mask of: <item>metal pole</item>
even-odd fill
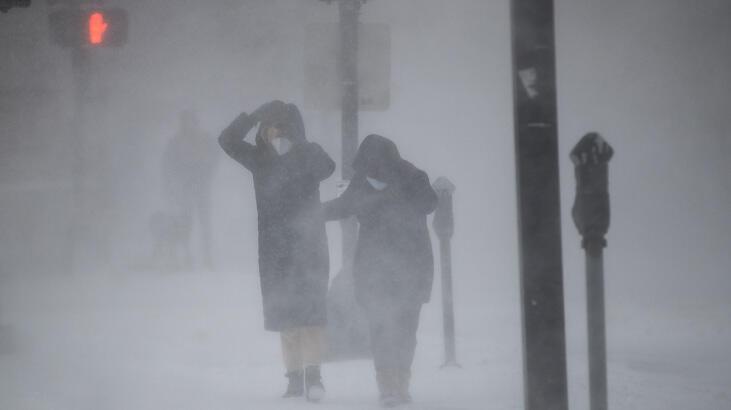
[[[86,138],[87,102],[90,85],[91,69],[90,52],[82,47],[73,47],[71,51],[71,56],[74,90],[74,108],[72,132],[73,158],[72,172],[73,182],[73,207],[71,220],[72,238],[71,267],[73,271],[78,271],[82,263],[81,259],[87,257],[83,251],[89,232],[89,225],[86,221],[89,215],[89,193],[86,158],[84,151],[86,144]]]
[[[456,358],[455,327],[453,301],[453,297],[451,263],[451,239],[440,237],[440,249],[441,267],[442,289],[443,313],[443,329],[445,344],[445,361],[442,367],[454,366],[458,366]]]
[[[554,25],[553,0],[512,0],[512,37],[516,162],[523,339],[525,409],[530,410],[568,410],[568,402],[563,291],[557,121],[556,100]]]
[[[445,361],[442,367],[459,367],[456,357],[455,325],[453,301],[451,241],[454,231],[453,198],[455,187],[448,179],[441,177],[434,182],[433,187],[438,196],[438,205],[434,215],[433,227],[439,239],[440,247],[440,258],[443,316],[443,331],[445,350]]]
[[[605,329],[603,251],[603,244],[588,244],[586,248],[586,265],[588,318],[589,369],[591,410],[608,410],[607,389],[606,340]]]
[[[352,164],[354,160],[358,145],[358,21],[361,4],[361,0],[340,0],[338,4],[339,8],[340,42],[340,71],[342,86],[342,105],[341,120],[342,142],[342,179],[349,181],[353,176]],[[351,274],[357,236],[357,224],[354,218],[349,218],[341,222],[342,232],[343,269]]]

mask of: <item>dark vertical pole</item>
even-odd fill
[[[588,338],[590,393],[591,410],[608,410],[607,385],[606,344],[604,294],[603,249],[603,243],[589,243],[586,248],[587,299],[588,309]]]
[[[358,147],[358,31],[358,21],[361,4],[361,0],[339,0],[340,46],[340,73],[342,85],[342,115],[341,119],[342,141],[342,180],[350,180],[353,176],[352,164]],[[343,267],[351,273],[357,232],[357,226],[354,218],[349,218],[341,223],[343,234]]]
[[[456,357],[455,324],[453,302],[451,249],[451,239],[454,233],[453,194],[455,187],[448,179],[441,177],[434,182],[433,187],[438,196],[438,205],[435,211],[432,225],[440,243],[440,259],[443,313],[443,330],[445,349],[445,361],[443,367],[454,366],[459,366]]]
[[[553,0],[512,0],[512,28],[515,131],[520,263],[524,352],[524,381],[525,409],[530,410],[568,410],[562,264],[559,177],[558,172],[557,128]]]

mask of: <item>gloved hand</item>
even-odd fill
[[[245,123],[249,120],[250,116],[245,112],[243,112],[237,116],[232,122],[230,126],[232,129],[239,130],[243,128]]]

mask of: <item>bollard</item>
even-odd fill
[[[573,221],[583,238],[582,246],[585,250],[586,259],[587,305],[590,401],[590,410],[608,410],[607,387],[606,344],[603,263],[603,249],[606,245],[605,236],[608,230],[610,221],[610,213],[608,187],[608,162],[613,155],[613,150],[599,134],[591,132],[585,135],[571,152],[571,159],[575,166],[575,173],[577,184],[576,196],[572,212]]]
[[[453,201],[452,196],[456,186],[447,179],[441,176],[434,182],[433,187],[438,196],[438,205],[435,211],[432,226],[438,237],[440,245],[440,252],[442,288],[443,318],[443,326],[445,350],[445,361],[442,367],[460,367],[456,358],[455,327],[453,301],[451,250],[451,241],[454,231]]]

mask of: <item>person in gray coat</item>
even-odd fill
[[[324,204],[326,220],[335,220],[355,216],[360,224],[353,273],[355,297],[368,317],[376,377],[380,393],[381,404],[387,407],[410,402],[409,388],[410,372],[416,345],[416,336],[422,304],[429,302],[434,274],[433,254],[427,224],[426,216],[436,209],[437,196],[430,184],[427,174],[401,157],[394,142],[380,135],[368,135],[360,145],[353,165],[355,174],[348,187],[341,196]]]
[[[326,297],[329,278],[329,260],[327,239],[321,206],[319,184],[333,173],[336,165],[319,145],[306,140],[304,125],[300,112],[294,104],[273,101],[262,106],[250,114],[242,113],[221,134],[219,142],[224,151],[253,174],[258,214],[258,237],[259,265],[265,329],[281,333],[282,348],[289,382],[285,397],[306,395],[309,400],[318,401],[324,393],[320,372],[320,365],[324,341],[324,328],[326,324]],[[244,137],[259,124],[255,144],[245,142]]]

